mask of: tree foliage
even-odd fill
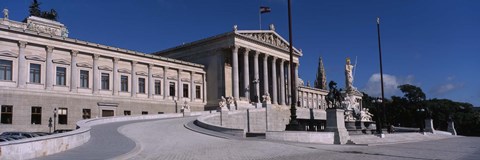
[[[52,9],[49,11],[41,11],[40,7],[41,3],[40,4],[37,0],[33,0],[32,4],[29,6],[29,10],[30,16],[34,16],[43,18],[52,20],[57,21],[58,17],[58,16],[57,12],[53,9]]]
[[[475,110],[473,105],[468,103],[458,102],[446,99],[426,99],[426,96],[422,89],[416,86],[408,84],[398,86],[404,95],[402,97],[396,96],[392,96],[391,99],[385,101],[386,107],[386,123],[397,126],[408,127],[419,127],[419,124],[424,122],[417,109],[424,108],[431,112],[431,117],[433,120],[434,129],[447,131],[448,127],[448,120],[450,116],[454,122],[456,130],[459,135],[472,136],[480,136],[480,110]],[[364,94],[363,101],[364,99],[363,106],[368,107],[373,115],[374,121],[376,116],[382,112],[378,112],[380,108],[371,101],[376,98]]]

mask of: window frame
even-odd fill
[[[3,75],[0,76],[0,81],[12,81],[13,79],[13,72],[14,64],[13,60],[0,59],[0,74],[2,70],[3,71]],[[9,64],[5,64],[2,62],[11,63]]]
[[[42,107],[38,106],[32,106],[31,109],[31,123],[29,124],[36,125],[41,125],[42,121]],[[39,122],[37,123],[34,122]]]
[[[80,70],[79,76],[80,78],[80,88],[89,88],[89,80],[90,76],[89,78],[90,73],[89,70]]]
[[[138,79],[138,93],[144,94],[146,93],[145,88],[145,78],[141,77],[140,77]]]
[[[102,72],[101,75],[101,90],[110,90],[110,73],[108,73]],[[104,79],[104,77],[107,77],[107,79]]]
[[[120,78],[120,83],[121,81],[120,86],[120,91],[123,92],[128,92],[129,88],[129,76],[125,75],[121,75]],[[125,90],[124,88],[125,86]]]
[[[56,73],[56,77],[55,79],[56,83],[54,83],[58,86],[66,86],[67,82],[67,67],[60,66],[56,66],[55,73]],[[64,73],[59,72],[59,69],[64,69]],[[59,80],[60,77],[60,82]]]
[[[40,84],[41,82],[41,73],[42,65],[37,63],[30,63],[29,68],[29,83],[31,83]],[[35,67],[35,68],[31,66],[38,66],[38,68]]]
[[[200,85],[195,85],[195,89],[196,97],[194,98],[198,99],[202,99],[202,86]]]
[[[68,125],[68,108],[58,108],[57,112],[58,124],[63,125]],[[65,118],[65,120],[61,120],[62,117],[62,119]],[[65,111],[65,113],[61,113],[64,111]]]
[[[190,86],[188,83],[183,83],[182,86],[182,90],[183,94],[182,97],[185,98],[190,98],[190,91],[189,93],[190,89],[189,90]]]
[[[162,87],[162,81],[160,80],[155,80],[154,83],[155,95],[162,95],[162,89],[161,91]]]
[[[169,84],[169,96],[174,97],[176,96],[176,90],[177,86],[176,88],[176,82],[174,82],[170,81]],[[172,83],[173,85],[173,90],[172,87]]]
[[[82,119],[91,119],[91,109],[83,108],[82,111]],[[87,113],[89,114],[86,114]]]
[[[12,124],[13,122],[13,105],[1,105],[0,110],[0,118],[1,116],[0,124]],[[6,118],[9,117],[9,119]]]

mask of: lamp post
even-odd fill
[[[57,112],[57,108],[54,108],[54,112],[53,110],[54,115],[54,119],[53,122],[54,120],[53,127],[55,129],[53,129],[55,133],[56,127],[56,122]]]
[[[52,129],[51,131],[52,127],[52,117],[50,117],[48,121],[50,123],[48,125],[49,129],[49,133],[52,133]]]
[[[289,44],[290,62],[289,60],[290,66],[290,73],[294,73],[295,67],[294,69],[293,56],[293,44],[292,35],[292,31],[291,4],[291,0],[288,0],[288,14],[289,34]],[[289,124],[287,124],[286,129],[287,130],[296,131],[301,130],[300,126],[297,120],[296,111],[296,104],[294,103],[290,103],[291,107],[290,110],[291,114],[290,119],[291,117]],[[296,94],[297,92],[296,87],[296,83],[295,74],[290,74],[292,82],[290,87],[291,89],[291,102],[295,102],[296,100]]]
[[[376,125],[377,125],[376,127],[378,135],[379,134],[383,134],[382,127],[383,126],[382,123],[383,123],[381,119],[382,119],[381,116],[383,115],[381,111],[380,111],[381,109],[379,103],[382,103],[383,105],[383,100],[381,98],[377,98],[373,100],[372,99],[372,103],[374,103],[377,109],[377,121]]]
[[[384,91],[383,76],[383,72],[382,55],[381,47],[380,32],[380,19],[381,18],[377,17],[377,26],[378,44],[379,53],[380,71],[381,89],[381,96],[382,102],[381,100],[383,111],[382,109],[383,115],[383,120],[387,121],[386,120],[386,117],[385,112],[386,114],[385,105],[385,104],[383,100],[385,99],[384,96]]]

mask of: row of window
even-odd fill
[[[3,124],[12,124],[13,114],[13,106],[9,105],[2,105],[1,107],[0,120],[1,118],[0,123]],[[32,108],[31,106],[31,124],[35,124],[39,125],[42,124],[41,118],[42,116],[42,107],[37,106],[33,106]],[[57,112],[58,120],[58,124],[68,124],[68,109],[66,108],[58,108]],[[85,119],[90,119],[91,117],[91,109],[82,109],[82,118]],[[102,114],[104,117],[107,116],[114,116],[112,110],[102,110]],[[124,110],[124,115],[126,116],[131,115],[131,111],[129,110]],[[141,114],[143,115],[147,115],[149,111],[142,111]],[[162,114],[165,112],[158,112],[158,114]]]
[[[12,80],[12,61],[0,59],[0,80]],[[41,64],[30,63],[30,83],[41,83]],[[66,86],[67,69],[64,67],[56,67],[56,85],[62,86]],[[79,82],[81,88],[89,88],[89,70],[80,70],[80,84]],[[110,73],[101,73],[101,90],[110,90]],[[120,90],[123,92],[128,92],[129,83],[128,82],[128,76],[124,75],[121,75],[120,80]],[[146,93],[145,88],[145,78],[138,78],[138,93]],[[160,96],[161,92],[161,80],[155,80],[154,84],[155,94]],[[175,82],[169,82],[169,88],[170,92],[169,96],[175,96],[176,87],[175,86]],[[189,88],[188,84],[183,84],[183,97],[188,98],[189,96]],[[195,89],[196,97],[194,98],[201,99],[201,87],[196,85]]]

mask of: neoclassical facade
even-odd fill
[[[138,52],[69,38],[67,28],[61,23],[36,17],[29,17],[25,23],[10,20],[6,17],[0,20],[0,103],[1,107],[0,124],[2,131],[16,130],[37,131],[49,131],[49,119],[53,117],[55,129],[74,129],[76,121],[83,119],[110,116],[170,113],[178,112],[186,101],[191,107],[193,111],[203,110],[207,100],[206,72],[203,65]]]
[[[165,50],[154,53],[153,54],[201,64],[205,66],[207,74],[208,91],[209,95],[207,103],[207,107],[213,107],[218,106],[218,100],[222,97],[233,97],[239,107],[251,107],[251,104],[255,105],[262,100],[262,95],[269,95],[272,104],[276,105],[285,106],[290,104],[290,87],[292,84],[291,74],[298,76],[299,57],[302,57],[302,52],[294,48],[293,64],[295,68],[294,74],[289,72],[290,68],[288,42],[275,32],[273,25],[267,30],[238,30],[235,25],[233,31],[211,37]]]

